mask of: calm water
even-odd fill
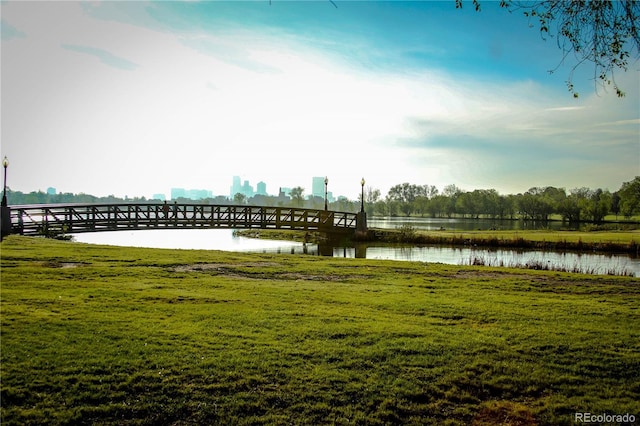
[[[265,253],[284,253],[318,255],[341,257],[431,262],[459,265],[468,264],[475,258],[480,258],[487,264],[498,266],[501,261],[507,266],[534,262],[545,263],[571,270],[575,268],[595,273],[606,274],[608,270],[632,272],[636,277],[640,277],[640,259],[622,255],[566,253],[533,251],[499,250],[484,250],[435,246],[379,246],[335,247],[284,241],[262,240],[234,236],[232,230],[154,230],[89,233],[73,235],[77,242],[123,246],[181,249],[202,249]]]
[[[393,229],[405,226],[411,226],[416,229],[431,230],[437,230],[441,229],[462,231],[483,230],[524,230],[547,229],[553,230],[570,229],[577,229],[578,227],[569,226],[569,224],[558,221],[540,222],[517,220],[482,219],[438,218],[401,217],[387,217],[383,218],[369,218],[367,222],[369,227],[374,228]]]

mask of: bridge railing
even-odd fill
[[[20,205],[10,206],[11,212],[12,233],[28,235],[47,235],[53,233],[75,233],[139,229],[225,228],[229,229],[246,228],[283,229],[336,232],[341,232],[357,229],[357,214],[352,213],[288,207],[188,204],[133,203],[131,204],[70,204]]]

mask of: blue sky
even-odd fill
[[[582,66],[573,77],[581,98],[574,99],[564,85],[573,64],[558,66],[562,55],[554,39],[544,41],[521,13],[508,13],[495,2],[483,0],[480,14],[469,1],[459,11],[452,0],[403,2],[337,1],[283,1],[244,2],[2,2],[2,154],[10,158],[9,187],[25,191],[56,187],[59,191],[137,196],[168,192],[171,187],[212,189],[215,194],[227,194],[234,174],[254,183],[265,180],[269,194],[281,187],[303,186],[311,193],[311,176],[328,176],[331,192],[357,198],[361,176],[385,194],[392,185],[405,182],[443,186],[453,183],[464,189],[494,188],[503,193],[519,193],[533,186],[617,188],[640,173],[640,138],[639,63],[615,78],[628,94],[623,100],[593,84],[591,66]]]

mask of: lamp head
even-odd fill
[[[364,186],[365,184],[365,180],[366,179],[362,178],[360,184],[361,182],[361,186]]]
[[[9,163],[8,158],[5,156],[2,162],[3,167],[6,169],[8,167]]]

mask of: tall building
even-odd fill
[[[171,191],[171,199],[175,200],[179,198],[183,198],[187,199],[196,200],[208,198],[212,198],[212,192],[208,190],[196,189],[172,188]]]
[[[193,200],[197,200],[209,198],[212,198],[212,191],[207,190],[191,189],[187,192],[187,197]]]
[[[292,188],[285,187],[281,187],[279,196],[284,197],[289,197],[291,193]]]
[[[171,188],[171,199],[175,200],[179,198],[187,198],[187,194],[185,189],[183,188]]]
[[[325,177],[313,177],[312,180],[312,196],[324,198],[325,184],[324,185]]]
[[[257,183],[256,194],[259,195],[267,195],[266,188],[266,183],[262,181],[261,181]]]
[[[241,180],[239,176],[233,176],[232,186],[230,188],[230,197],[232,198],[238,193],[242,193],[242,189]]]
[[[241,192],[248,198],[253,196],[254,194],[253,188],[250,184],[248,180],[245,180],[243,184]]]
[[[248,198],[252,197],[257,194],[260,194],[260,192],[255,192],[253,187],[247,179],[241,185],[241,178],[238,176],[234,176],[232,185],[230,189],[230,197],[233,199],[234,196],[239,193],[243,195]],[[264,186],[264,195],[266,195],[266,184],[261,182]],[[258,190],[259,191],[260,187],[259,185]]]

